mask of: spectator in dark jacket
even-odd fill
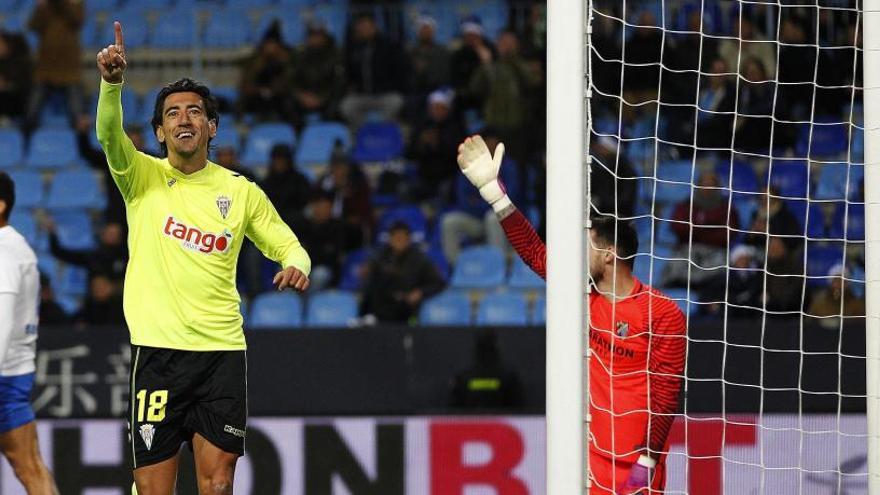
[[[453,98],[451,91],[438,90],[431,93],[427,99],[427,117],[414,129],[412,141],[407,152],[408,157],[416,163],[419,183],[415,188],[414,199],[421,201],[439,199],[449,202],[451,198],[451,188],[453,179],[459,175],[456,159],[458,145],[465,138],[465,129],[460,119],[452,112]]]
[[[116,286],[121,289],[124,279],[128,258],[128,252],[122,225],[115,223],[107,223],[101,228],[99,236],[99,244],[96,249],[82,251],[69,249],[62,246],[55,231],[55,223],[50,220],[45,223],[49,234],[50,251],[53,256],[62,262],[87,268],[90,280],[98,275],[103,276]]]
[[[491,59],[493,55],[493,48],[491,43],[484,38],[482,25],[479,19],[472,17],[464,21],[461,25],[461,35],[462,43],[460,47],[453,52],[450,61],[450,74],[452,86],[456,93],[458,110],[462,111],[479,107],[480,99],[471,95],[470,83],[474,75],[484,59]]]
[[[91,278],[90,282],[89,293],[83,306],[74,319],[78,326],[95,325],[102,326],[106,325],[117,326],[125,326],[125,320],[121,292],[107,275],[100,274]]]
[[[802,252],[792,251],[780,237],[770,236],[767,247],[766,274],[766,291],[764,295],[766,302],[766,310],[784,312],[799,312],[804,310],[803,290],[804,282],[804,264]]]
[[[303,244],[309,253],[312,263],[311,286],[315,289],[319,289],[323,286],[335,286],[339,280],[341,265],[347,247],[354,237],[355,242],[359,236],[359,232],[351,233],[351,227],[341,220],[332,216],[334,196],[331,192],[316,190],[313,194],[307,210],[307,215],[303,228],[296,230]]]
[[[409,225],[401,221],[391,226],[388,244],[369,264],[366,282],[362,290],[362,314],[375,316],[379,322],[405,322],[417,315],[422,302],[443,289],[443,281],[435,266],[419,247],[412,244]]]
[[[605,136],[595,136],[591,141],[591,152],[593,159],[590,176],[591,198],[591,206],[600,212],[609,215],[613,214],[619,217],[629,217],[633,215],[636,199],[636,186],[635,173],[626,155],[613,138]]]
[[[332,156],[328,172],[317,181],[319,188],[332,194],[334,198],[333,207],[333,217],[342,219],[348,225],[356,228],[362,233],[362,237],[355,247],[359,247],[363,244],[363,240],[371,237],[374,221],[370,187],[364,174],[344,153],[336,153]]]
[[[350,124],[357,128],[366,118],[369,112],[378,112],[386,120],[394,120],[404,104],[402,92],[406,77],[404,56],[400,47],[379,32],[375,19],[370,14],[362,14],[355,20],[352,31],[352,37],[347,44],[345,58],[349,92],[341,101],[340,111]]]
[[[281,37],[280,26],[276,22],[267,32],[251,57],[245,64],[241,74],[239,103],[241,111],[255,114],[260,120],[270,120],[277,119],[290,121],[293,117],[293,101],[290,95],[291,69],[291,50],[284,43]]]
[[[311,189],[309,181],[294,165],[293,153],[289,146],[282,144],[276,144],[270,152],[270,164],[268,173],[261,186],[274,206],[285,221],[296,229],[297,226],[302,224],[303,210],[308,203]]]
[[[256,182],[256,177],[252,171],[241,166],[238,156],[237,150],[231,146],[224,145],[216,148],[213,159],[217,164],[235,173],[243,176],[252,182]]]
[[[432,91],[449,83],[450,54],[446,46],[438,44],[435,39],[436,27],[436,22],[432,17],[422,16],[417,19],[417,39],[414,45],[409,49],[409,65],[411,72],[411,78],[410,90],[420,102]]]
[[[297,50],[294,59],[292,87],[298,118],[307,113],[318,113],[327,118],[334,117],[341,97],[345,90],[345,68],[341,54],[332,37],[323,23],[316,22],[309,24],[305,43]]]
[[[51,284],[51,280],[41,272],[40,277],[40,292],[39,315],[39,322],[41,326],[64,325],[69,322],[69,318],[67,314],[55,299],[54,291]]]
[[[701,300],[706,303],[701,306],[709,315],[725,317],[725,297],[727,302],[726,317],[749,318],[760,318],[762,314],[764,273],[763,264],[759,265],[760,257],[753,247],[745,244],[741,244],[730,250],[729,270],[720,272],[713,276],[710,283],[704,284],[700,291]]]
[[[30,90],[32,74],[30,54],[26,39],[21,34],[0,33],[0,117],[18,117],[23,114]]]

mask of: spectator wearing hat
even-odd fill
[[[251,56],[244,64],[240,80],[240,111],[253,114],[260,120],[280,120],[291,121],[293,117],[293,102],[290,96],[292,51],[284,44],[281,33],[280,25],[276,20],[267,31]]]
[[[450,70],[450,54],[446,46],[437,43],[435,38],[437,22],[434,18],[423,14],[417,20],[417,40],[409,50],[409,64],[411,75],[410,90],[420,106],[425,97],[432,91],[449,84]]]
[[[465,137],[464,126],[459,116],[453,112],[453,95],[451,90],[434,90],[427,98],[427,114],[414,130],[407,156],[416,163],[419,183],[414,188],[414,199],[418,201],[432,201],[438,199],[450,201],[453,180],[459,175],[456,160],[457,146]]]
[[[412,243],[410,227],[404,222],[397,222],[391,226],[388,242],[368,265],[365,283],[362,290],[362,314],[373,315],[380,322],[406,322],[417,315],[423,301],[442,290],[444,283],[436,267],[422,250]]]
[[[478,108],[479,100],[471,96],[470,91],[471,80],[484,59],[490,61],[493,57],[493,45],[484,37],[482,24],[480,18],[476,16],[472,16],[461,22],[460,31],[462,45],[452,53],[450,61],[450,77],[452,86],[456,93],[458,100],[457,105],[460,111]]]
[[[808,311],[809,316],[819,317],[820,325],[831,328],[837,328],[840,323],[839,318],[832,318],[841,316],[848,317],[865,316],[865,301],[854,294],[850,285],[846,278],[848,274],[844,264],[836,264],[829,269],[827,276],[829,277],[828,286],[822,289],[815,294],[810,304]]]
[[[725,316],[725,301],[727,302],[726,317],[753,318],[760,318],[762,313],[763,273],[763,266],[759,266],[759,255],[751,245],[741,244],[731,249],[730,253],[728,270],[716,274],[709,283],[705,284],[700,291],[701,301],[707,303],[701,305],[709,315],[720,316]]]
[[[293,95],[298,117],[304,114],[316,113],[327,119],[335,117],[339,101],[345,90],[345,68],[341,53],[324,23],[316,20],[308,24],[306,40],[295,52],[292,81]]]
[[[403,106],[404,100],[402,93],[406,81],[405,58],[399,46],[387,38],[380,32],[375,20],[370,14],[360,14],[354,22],[351,38],[347,42],[345,58],[348,92],[341,102],[340,107],[341,113],[352,126],[359,127],[370,113],[378,113],[384,120],[394,120]]]

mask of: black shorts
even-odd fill
[[[243,455],[246,431],[247,407],[246,351],[216,351],[202,352],[146,347],[132,345],[132,353],[130,398],[127,418],[134,469],[163,461],[177,454],[182,444],[191,441],[194,433],[198,433],[213,444],[227,452]]]

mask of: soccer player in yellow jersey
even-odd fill
[[[284,267],[273,280],[279,289],[307,290],[311,260],[292,231],[282,220],[261,189],[247,179],[207,160],[209,143],[216,134],[218,123],[217,105],[208,88],[186,78],[162,88],[156,99],[152,127],[167,158],[155,158],[137,151],[123,130],[121,96],[126,58],[121,24],[115,25],[115,42],[97,53],[97,66],[102,78],[99,97],[96,130],[114,180],[125,201],[128,219],[130,257],[125,278],[124,309],[132,343],[131,394],[128,421],[136,487],[138,495],[171,495],[175,489],[180,445],[189,441],[194,457],[200,494],[231,494],[235,464],[244,451],[247,409],[245,341],[235,282],[236,261],[245,235],[268,257]]]

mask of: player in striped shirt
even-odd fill
[[[636,232],[629,224],[610,218],[599,218],[591,221],[589,263],[592,288],[589,299],[590,320],[589,339],[591,354],[589,374],[590,382],[589,474],[592,494],[606,494],[662,493],[665,485],[665,463],[668,435],[677,410],[686,355],[686,327],[684,317],[675,303],[659,291],[643,284],[631,274],[638,243]],[[499,144],[493,157],[480,135],[465,139],[459,147],[458,162],[462,171],[495,211],[509,240],[524,262],[542,278],[546,278],[546,248],[528,221],[509,199],[497,175],[504,151],[503,144]]]

